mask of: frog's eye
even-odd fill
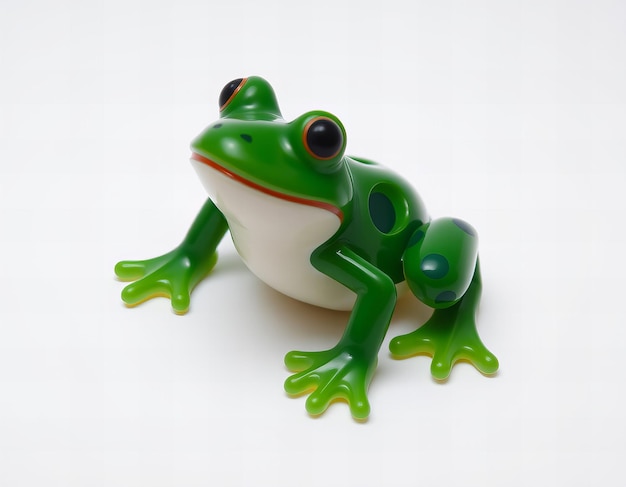
[[[330,159],[338,155],[343,146],[343,132],[336,122],[326,117],[316,117],[309,121],[304,129],[303,136],[304,145],[307,151],[314,157],[318,159]]]
[[[220,94],[219,99],[219,108],[221,112],[231,101],[244,84],[247,78],[239,78],[232,81],[225,85]]]

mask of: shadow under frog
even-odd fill
[[[204,130],[191,144],[191,162],[210,195],[181,244],[170,252],[149,260],[119,262],[114,270],[120,279],[134,282],[124,288],[121,299],[131,306],[157,295],[168,295],[177,314],[188,311],[191,290],[212,270],[217,258],[216,247],[228,230],[240,256],[250,270],[275,290],[302,301],[330,309],[350,311],[345,331],[335,346],[324,351],[291,351],[285,357],[285,365],[295,373],[285,381],[285,390],[292,395],[308,394],[306,409],[312,415],[322,414],[334,400],[347,400],[353,417],[364,420],[371,412],[367,392],[399,293],[407,288],[423,303],[435,309],[430,319],[414,332],[391,339],[390,350],[396,358],[424,354],[432,355],[431,373],[438,380],[446,379],[457,360],[468,361],[484,374],[495,374],[499,361],[483,345],[476,331],[475,316],[481,292],[477,234],[473,227],[458,218],[430,219],[419,196],[404,179],[374,162],[345,155],[346,131],[335,115],[322,111],[310,111],[289,122],[283,120],[272,86],[261,77],[249,77],[228,82],[219,96],[220,118]]]

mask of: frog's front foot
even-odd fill
[[[466,360],[476,367],[481,373],[489,375],[495,373],[499,366],[497,358],[484,346],[478,335],[473,314],[463,313],[461,301],[451,308],[435,310],[431,318],[421,327],[411,333],[393,338],[390,343],[390,351],[395,357],[400,358],[423,354],[432,356],[431,373],[438,381],[447,379],[454,364],[460,360]]]
[[[285,383],[285,391],[293,396],[311,392],[306,402],[306,409],[312,415],[318,415],[324,412],[333,401],[341,399],[348,402],[352,416],[356,419],[365,419],[369,415],[370,407],[366,392],[376,365],[376,359],[367,359],[361,351],[335,347],[327,351],[313,352],[291,352],[286,355],[285,362],[287,368],[297,373],[289,377]]]
[[[128,306],[134,306],[154,297],[163,296],[170,298],[173,310],[177,313],[184,313],[188,310],[190,301],[190,293],[198,282],[207,275],[215,264],[217,257],[215,253],[199,258],[186,251],[184,247],[179,247],[161,256],[147,260],[127,261],[120,261],[115,267],[115,272],[119,279],[125,281],[136,281],[124,288],[122,292],[122,299]]]

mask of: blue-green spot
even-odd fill
[[[443,255],[439,254],[430,254],[423,258],[421,265],[421,269],[425,275],[432,279],[440,279],[446,276],[449,270],[449,264],[447,259]]]
[[[369,210],[372,221],[378,230],[384,233],[390,233],[396,222],[396,213],[392,203],[388,196],[383,193],[377,192],[370,193],[369,202]]]
[[[247,142],[252,142],[252,136],[248,134],[240,134],[240,137]]]
[[[447,303],[454,302],[456,299],[456,293],[452,291],[445,291],[440,293],[439,293],[435,299],[436,304],[437,303]]]
[[[460,219],[453,218],[452,220],[454,224],[466,233],[471,236],[476,236],[476,232],[474,228],[468,223]]]

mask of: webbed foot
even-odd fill
[[[173,310],[177,313],[183,314],[188,310],[190,301],[190,293],[198,282],[210,272],[217,260],[217,255],[214,253],[202,258],[195,258],[182,247],[178,247],[170,252],[161,256],[147,260],[121,261],[115,267],[115,272],[119,279],[125,281],[136,281],[124,288],[122,292],[122,299],[128,306],[134,306],[153,297],[164,296],[170,298]]]
[[[226,220],[210,199],[207,199],[181,244],[173,250],[161,256],[146,260],[122,261],[115,266],[115,273],[121,281],[136,281],[122,289],[122,299],[128,306],[134,306],[152,297],[165,296],[171,299],[172,307],[175,312],[181,314],[186,312],[189,307],[191,291],[213,268],[217,260],[216,247],[228,228]]]
[[[366,392],[374,370],[376,366],[376,359],[370,360],[364,357],[362,353],[355,353],[348,348],[334,349],[318,352],[289,352],[285,358],[285,364],[291,370],[297,373],[289,377],[285,382],[284,388],[288,394],[295,395],[310,393],[305,406],[310,415],[318,415],[324,412],[334,400],[342,399],[348,402],[352,416],[359,420],[365,419],[369,415],[370,407]]]
[[[404,358],[416,355],[424,354],[432,356],[431,373],[435,379],[441,380],[447,379],[454,364],[460,360],[468,361],[482,373],[487,375],[494,374],[499,366],[497,358],[487,349],[479,338],[473,316],[465,316],[456,309],[462,303],[458,303],[451,308],[435,310],[431,318],[421,327],[411,333],[394,338],[390,343],[390,351],[397,358]]]
[[[415,331],[392,339],[389,346],[392,354],[397,358],[404,358],[415,355],[424,354],[432,356],[431,373],[438,380],[445,380],[449,375],[454,364],[460,360],[468,361],[483,374],[490,375],[495,373],[499,366],[498,360],[483,344],[477,332],[475,319],[475,315],[482,289],[482,285],[478,263],[469,287],[461,299],[451,306],[435,309],[430,319],[422,326]]]

